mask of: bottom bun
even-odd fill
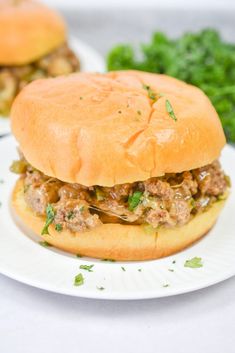
[[[154,232],[147,231],[147,227],[140,225],[106,224],[85,232],[72,232],[67,229],[57,232],[52,224],[49,228],[50,235],[45,235],[41,236],[45,241],[58,248],[68,252],[85,256],[104,259],[109,259],[126,261],[155,259],[167,256],[175,253],[187,247],[205,235],[214,225],[219,214],[224,205],[224,201],[215,202],[209,210],[196,216],[187,224],[181,227],[169,228],[161,228]],[[22,222],[37,234],[40,235],[42,229],[45,223],[45,218],[35,215],[29,207],[25,203],[23,191],[23,182],[20,178],[17,182],[12,195],[12,206],[16,213],[20,218]]]

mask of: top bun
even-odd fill
[[[66,29],[63,19],[56,12],[41,4],[40,3],[28,0],[0,0],[0,65],[24,65],[32,62],[49,53],[65,42],[66,38]]]
[[[201,167],[217,159],[226,141],[219,118],[210,101],[200,89],[168,76],[134,71],[122,71],[103,74],[76,73],[69,76],[35,81],[22,90],[14,102],[11,115],[13,132],[26,159],[35,167],[47,175],[71,183],[79,183],[87,186],[96,185],[107,186],[144,180],[170,173],[174,173]],[[173,120],[166,108],[166,99],[172,104],[177,121]],[[150,97],[152,92],[161,95],[155,103]],[[149,92],[144,85],[151,86]]]

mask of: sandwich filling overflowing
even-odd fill
[[[171,227],[182,226],[189,222],[196,215],[207,210],[216,202],[225,199],[230,185],[229,178],[224,174],[220,164],[217,160],[210,164],[200,168],[180,173],[172,173],[138,182],[116,185],[112,187],[106,187],[96,186],[88,187],[75,183],[67,183],[45,175],[33,167],[23,158],[12,163],[11,171],[22,175],[24,186],[24,197],[28,207],[38,215],[46,217],[45,226],[42,230],[42,234],[48,234],[48,227],[51,223],[58,231],[66,229],[76,232],[82,232],[99,226],[104,223],[115,223],[139,225],[144,225],[151,230],[160,227]]]
[[[69,48],[67,44],[64,44],[51,53],[43,57],[32,63],[26,65],[18,66],[0,66],[0,115],[5,116],[9,114],[10,108],[15,97],[23,87],[27,85],[30,82],[39,78],[54,77],[67,74],[78,71],[80,66],[79,62],[73,51]]]

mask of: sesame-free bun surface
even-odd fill
[[[46,6],[35,1],[27,0],[20,0],[16,1],[10,0],[0,0],[0,65],[24,65],[32,62],[49,53],[65,42],[66,38],[66,31],[64,21],[55,11],[50,9]]]
[[[36,81],[30,84],[19,94],[14,103],[11,114],[12,130],[26,159],[35,167],[47,175],[71,183],[79,183],[87,186],[96,185],[106,186],[143,180],[169,173],[181,172],[206,165],[217,159],[226,141],[219,118],[210,101],[200,89],[168,76],[134,71],[123,71],[104,74],[79,73],[64,77]],[[155,102],[150,99],[144,85],[149,85],[152,91],[162,96]],[[172,104],[177,121],[172,119],[166,109],[166,99]]]
[[[74,254],[104,259],[109,259],[125,261],[144,260],[154,259],[168,256],[181,250],[187,247],[199,239],[209,231],[213,226],[220,212],[224,205],[224,201],[220,201],[215,203],[209,210],[196,216],[186,225],[169,229],[165,228],[161,228],[154,232],[147,232],[143,226],[134,225],[112,224],[104,224],[94,229],[86,232],[75,233],[65,229],[61,232],[57,232],[52,224],[49,228],[49,235],[43,235],[42,238],[52,245],[58,248]],[[23,192],[23,181],[19,179],[13,192],[12,199],[12,205],[13,209],[23,224],[40,236],[43,227],[45,223],[45,218],[35,215],[25,202]]]

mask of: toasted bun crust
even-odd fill
[[[218,157],[225,142],[225,138],[218,115],[209,100],[201,90],[178,80],[164,75],[146,73],[135,71],[123,71],[104,74],[94,74],[80,73],[53,79],[35,81],[27,86],[19,95],[14,102],[11,115],[13,132],[27,160],[35,167],[45,174],[70,183],[76,182],[87,186],[96,185],[109,186],[142,180],[172,172],[180,172],[203,166],[210,163]],[[156,102],[149,98],[147,90],[143,88],[143,84],[149,85],[154,92],[163,94]],[[172,106],[178,121],[172,119],[166,109],[166,102],[167,98]]]
[[[224,205],[224,200],[214,204],[208,211],[198,215],[191,220],[187,225],[171,229],[162,228],[155,233],[148,233],[143,226],[134,225],[106,224],[87,232],[77,233],[73,233],[67,229],[61,232],[57,232],[52,224],[49,228],[50,235],[43,235],[43,239],[52,245],[68,252],[96,258],[107,259],[111,259],[123,261],[146,260],[159,258],[167,256],[177,252],[187,247],[199,239],[211,229]],[[23,193],[23,181],[19,180],[16,185],[12,197],[12,203],[13,209],[19,217],[22,222],[37,234],[40,235],[42,229],[45,223],[45,219],[34,214],[27,206],[24,200]]]
[[[21,0],[17,1],[9,0],[0,0],[0,65],[24,65],[36,60],[52,51],[66,41],[66,31],[63,19],[53,10],[35,1],[27,0]]]

